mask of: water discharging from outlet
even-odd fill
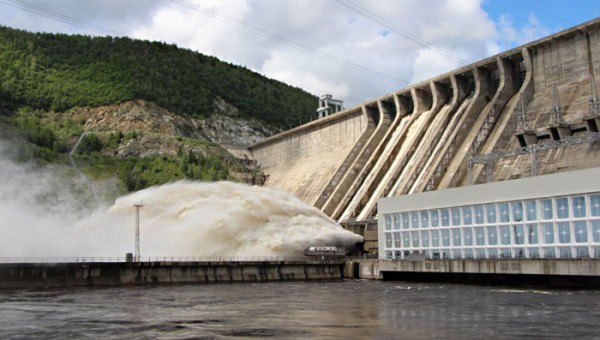
[[[118,198],[113,206],[104,211],[99,211],[78,223],[76,229],[85,232],[89,250],[96,255],[106,255],[109,250],[112,256],[131,252],[134,244],[134,204],[144,202],[140,212],[141,256],[276,256],[301,255],[303,249],[315,245],[352,247],[363,238],[344,229],[317,209],[303,202],[293,195],[278,189],[251,186],[229,182],[204,183],[200,182],[181,181],[143,190]]]

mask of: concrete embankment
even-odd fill
[[[292,261],[252,262],[151,262],[129,263],[124,262],[104,263],[12,263],[0,264],[0,288],[41,288],[91,286],[118,286],[151,284],[212,283],[255,282],[308,280],[339,280],[344,278],[344,260],[330,261]]]
[[[484,284],[525,287],[530,286],[542,286],[547,287],[600,289],[600,261],[591,259],[581,260],[546,259],[530,260],[521,259],[513,260],[506,259],[486,260],[418,260],[384,261],[373,259],[349,259],[345,265],[344,272],[345,278],[354,279],[364,279],[424,282],[436,282],[466,284]]]

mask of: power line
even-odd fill
[[[371,12],[360,6],[353,3],[348,0],[334,0],[344,6],[371,20],[376,22],[392,30],[410,40],[424,47],[428,47],[434,49],[439,53],[456,61],[462,64],[464,60],[458,56],[442,48],[433,45],[420,37],[413,34],[397,26],[385,19]]]
[[[22,0],[0,0],[0,3],[23,10],[24,11],[45,17],[54,20],[69,24],[80,28],[92,31],[109,35],[125,36],[126,34],[94,24],[89,22],[44,8],[27,2]]]
[[[291,47],[306,53],[329,61],[350,69],[370,75],[374,77],[395,83],[406,84],[410,84],[406,80],[394,77],[384,73],[350,62],[320,51],[309,46],[282,36],[270,32],[263,29],[246,24],[224,14],[216,14],[214,10],[196,3],[193,3],[187,0],[170,0],[179,5],[206,15],[252,34],[268,39],[277,43]]]

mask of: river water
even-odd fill
[[[347,280],[336,282],[283,282],[271,283],[194,285],[79,289],[0,291],[0,339],[63,338],[71,337],[92,339],[105,338],[121,339],[142,338],[167,339],[220,339],[253,337],[334,339],[339,338],[467,339],[528,337],[539,338],[600,338],[600,291],[537,290],[441,284]]]

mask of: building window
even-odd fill
[[[412,228],[419,228],[419,213],[417,212],[412,212],[410,213],[412,224]]]
[[[393,225],[394,230],[398,230],[400,229],[401,221],[401,215],[399,214],[394,214]]]
[[[542,201],[542,218],[546,220],[552,219],[553,217],[553,210],[552,199],[546,199]]]
[[[450,220],[449,213],[448,209],[441,209],[442,226],[449,226]]]
[[[413,231],[412,234],[412,246],[415,247],[419,247],[419,232],[417,231]]]
[[[588,258],[589,256],[589,252],[587,247],[578,247],[574,250],[576,250],[576,254],[577,258]]]
[[[554,227],[552,223],[543,223],[542,225],[544,236],[544,243],[547,244],[553,244],[554,242]]]
[[[429,247],[429,236],[428,231],[421,231],[421,236],[422,246],[425,247]]]
[[[520,245],[524,244],[525,235],[524,230],[524,226],[520,224],[518,225],[513,225],[514,243]]]
[[[594,220],[596,221],[591,221],[592,227],[592,234],[593,242],[600,243],[600,220]]]
[[[411,226],[409,224],[410,218],[408,213],[402,213],[402,227],[403,229],[407,229]]]
[[[543,248],[544,258],[555,258],[556,256],[554,248]]]
[[[453,255],[453,259],[458,259],[462,258],[462,251],[460,249],[456,249],[452,251]]]
[[[403,243],[403,247],[406,248],[410,248],[410,233],[405,231],[406,232],[402,232]]]
[[[497,249],[488,249],[489,258],[492,259],[498,258],[498,253]]]
[[[475,228],[476,240],[476,245],[481,246],[485,245],[485,235],[484,228],[482,227],[477,227]]]
[[[510,230],[509,226],[505,225],[499,226],[501,243],[503,245],[510,245],[511,243],[511,237]]]
[[[453,208],[452,211],[452,225],[455,226],[460,226],[461,224],[461,219],[460,208]]]
[[[468,206],[462,208],[463,218],[463,224],[466,225],[471,225],[472,223],[472,210],[470,206]]]
[[[527,224],[526,227],[527,228],[528,242],[530,244],[538,244],[539,241],[537,228],[537,224]]]
[[[500,214],[499,219],[501,223],[505,223],[510,221],[510,214],[509,207],[508,203],[502,203],[500,204],[499,205],[499,212]]]
[[[572,197],[573,215],[576,218],[582,218],[586,216],[586,210],[585,197],[583,196]]]
[[[570,224],[567,222],[561,222],[559,223],[558,224],[558,235],[559,243],[563,244],[565,243],[569,243],[571,242],[570,233]]]
[[[498,238],[496,226],[489,226],[487,227],[488,241],[488,245],[496,245],[498,241]]]
[[[421,227],[424,228],[430,227],[429,226],[429,215],[428,211],[423,211],[419,214],[421,214]]]
[[[575,238],[576,243],[586,243],[588,242],[588,238],[587,223],[584,221],[575,221],[577,222],[573,222],[574,226]]]
[[[432,243],[432,247],[439,247],[439,231],[437,230],[432,230],[431,233]]]
[[[401,241],[401,239],[400,232],[395,232],[394,235],[394,247],[397,248],[402,248]]]
[[[464,239],[464,244],[467,246],[472,246],[473,244],[473,235],[472,228],[468,227],[470,228],[465,228],[463,229]]]
[[[520,202],[513,202],[512,205],[512,209],[513,221],[518,222],[522,221],[523,219],[523,203],[519,201]]]
[[[511,258],[511,252],[510,248],[504,248],[500,249],[501,258]]]
[[[496,223],[496,206],[493,204],[488,204],[484,207],[486,208],[487,220],[488,223]]]
[[[386,247],[389,248],[387,249],[392,248],[392,237],[391,233],[385,233]]]
[[[474,257],[473,254],[473,250],[471,249],[466,249],[464,252],[464,258],[467,259],[472,259]]]
[[[437,210],[431,210],[431,226],[434,227],[438,227],[439,225],[439,214]]]
[[[535,200],[531,200],[526,202],[527,216],[527,220],[530,221],[536,221],[537,219],[537,203]]]
[[[384,216],[385,220],[385,229],[387,230],[391,230],[392,221],[391,215],[386,215]]]
[[[592,216],[600,216],[600,195],[592,195],[591,197],[590,195],[591,211]]]
[[[443,230],[442,231],[442,245],[446,247],[450,246],[450,233],[449,229],[445,229]]]
[[[560,247],[559,250],[560,258],[570,258],[572,257],[571,248],[569,247]]]
[[[475,215],[475,222],[478,224],[484,224],[484,210],[482,205],[477,205],[474,207]]]
[[[558,198],[556,199],[557,207],[557,218],[563,219],[569,217],[569,206],[568,199],[566,198]]]
[[[528,248],[529,256],[529,258],[538,258],[540,257],[539,250],[538,248]]]
[[[456,229],[452,229],[453,245],[454,246],[461,246],[461,232],[460,228],[454,228]]]
[[[476,258],[480,259],[484,259],[486,258],[485,249],[477,249],[476,252]]]

